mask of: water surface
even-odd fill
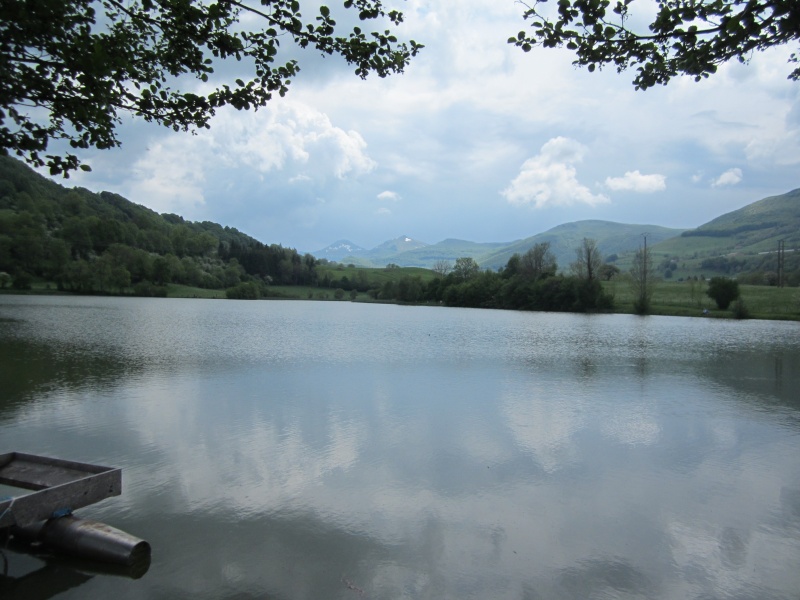
[[[123,495],[78,512],[147,539],[153,546],[153,564],[141,579],[97,573],[84,566],[3,551],[9,564],[5,591],[34,582],[57,598],[260,598],[283,599],[357,598],[518,599],[605,598],[798,598],[800,579],[800,327],[794,323],[676,318],[572,315],[321,302],[270,302],[0,296],[0,451],[22,451],[123,467]]]

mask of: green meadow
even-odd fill
[[[707,296],[707,281],[685,281],[679,282],[659,281],[654,286],[650,313],[657,315],[690,316],[709,316],[730,318],[734,316],[734,306],[724,311],[718,309],[712,299]],[[781,288],[766,286],[740,285],[740,300],[746,308],[750,318],[790,320],[800,320],[800,288],[792,287]],[[634,313],[633,305],[635,294],[632,286],[627,278],[620,278],[604,283],[604,288],[614,296],[614,312],[623,313]]]

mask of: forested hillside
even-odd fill
[[[167,284],[176,283],[211,289],[232,289],[232,295],[255,297],[265,294],[267,284],[310,285],[316,282],[316,259],[310,255],[300,256],[295,250],[276,245],[266,245],[232,228],[209,222],[190,222],[177,215],[162,215],[110,192],[96,194],[81,188],[67,189],[37,174],[18,160],[0,156],[0,287],[28,288],[37,280],[55,283],[59,289],[87,293],[134,293],[140,295],[165,295]]]

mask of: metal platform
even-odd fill
[[[16,525],[22,527],[54,517],[63,515],[110,497],[121,495],[121,469],[21,453],[13,452],[0,455],[0,484],[33,492],[4,498],[0,497],[0,529]]]

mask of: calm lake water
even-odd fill
[[[0,296],[0,451],[20,451],[123,467],[123,494],[77,512],[147,539],[153,546],[151,569],[139,579],[97,572],[86,565],[1,550],[0,586],[6,597],[98,599],[602,599],[797,599],[800,594],[800,324],[778,322],[529,313],[328,302],[234,301]]]

